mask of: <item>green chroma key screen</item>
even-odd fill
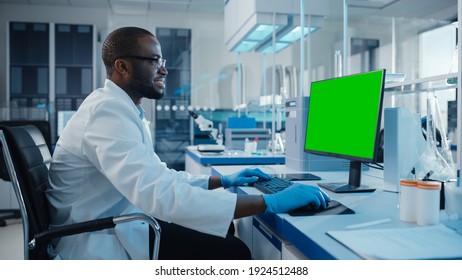
[[[370,72],[313,82],[311,86],[305,143],[305,151],[314,153],[370,162],[375,160],[375,154],[380,128],[380,124],[383,96],[384,70]]]

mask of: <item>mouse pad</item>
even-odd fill
[[[349,208],[337,201],[333,200],[332,200],[326,209],[319,209],[315,210],[308,207],[304,207],[296,209],[288,213],[291,216],[304,216],[325,215],[331,215],[350,214],[354,214],[355,212]]]
[[[290,180],[291,181],[298,181],[317,180],[321,180],[321,178],[320,177],[310,173],[286,173],[284,174],[278,174],[277,177],[280,178],[286,178]]]

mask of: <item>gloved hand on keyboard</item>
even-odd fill
[[[228,188],[234,186],[240,186],[258,181],[260,178],[265,180],[269,180],[270,176],[259,169],[257,168],[247,168],[240,171],[230,175],[226,175],[221,177],[221,181],[222,185],[224,188]]]
[[[276,193],[272,194],[267,194],[263,195],[264,200],[267,206],[266,211],[268,213],[285,213],[298,208],[312,204],[313,209],[323,208],[327,208],[327,203],[331,202],[331,198],[324,192],[320,188],[312,186],[295,183],[286,189]]]

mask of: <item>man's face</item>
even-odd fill
[[[168,73],[167,69],[162,64],[162,53],[160,44],[155,37],[150,36],[146,36],[138,39],[139,45],[140,47],[137,53],[131,57],[126,57],[131,60],[133,65],[131,78],[126,87],[127,92],[133,97],[138,98],[160,99],[164,96],[165,82],[165,78]]]

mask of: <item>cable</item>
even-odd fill
[[[372,168],[380,170],[383,170],[383,165],[376,163],[362,163],[371,168]]]

